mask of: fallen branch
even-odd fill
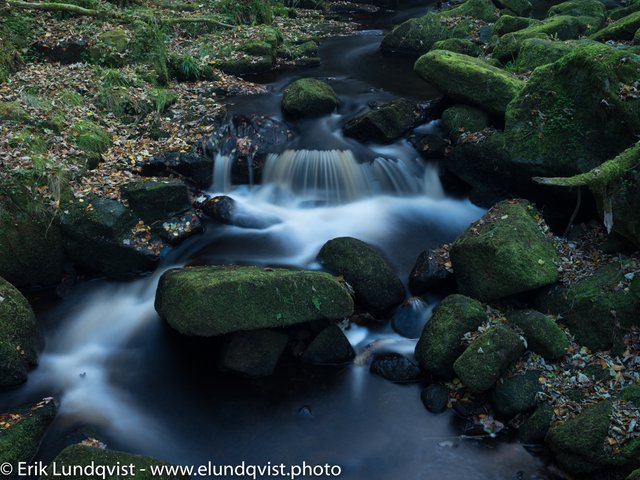
[[[7,0],[6,4],[11,8],[25,10],[35,10],[61,12],[73,13],[86,16],[99,17],[114,17],[118,15],[111,12],[102,11],[84,8],[76,5],[62,3],[48,2],[27,2],[16,0]]]

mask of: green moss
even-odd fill
[[[251,41],[241,45],[239,50],[248,54],[256,56],[262,56],[273,55],[274,51],[274,47],[269,43],[262,41]]]
[[[203,336],[219,335],[228,332],[289,325],[321,319],[336,320],[349,316],[353,308],[353,302],[343,286],[332,276],[321,272],[297,271],[278,269],[264,269],[256,267],[197,267],[169,271],[162,276],[156,295],[155,307],[158,312],[171,326],[183,334]],[[320,300],[320,308],[313,302],[314,297]]]
[[[0,121],[22,122],[26,122],[30,120],[30,116],[22,107],[19,102],[15,101],[2,101],[0,104]]]
[[[129,46],[130,42],[129,37],[126,31],[121,29],[109,30],[98,35],[94,46],[89,51],[91,62],[111,67],[119,67],[124,65],[128,62]]]
[[[153,69],[155,73],[155,81],[162,86],[168,84],[169,74],[167,65],[166,36],[157,24],[153,23],[147,23],[137,19],[133,24],[134,32],[134,43],[132,49],[132,53],[133,59],[141,63],[150,65]]]
[[[640,469],[636,469],[638,470],[634,470],[625,480],[640,480]]]
[[[538,379],[541,372],[532,370],[503,380],[497,383],[495,388],[491,395],[491,401],[497,414],[507,417],[511,417],[519,413],[524,413],[533,410],[536,406],[536,396],[542,389]]]
[[[229,18],[234,22],[240,24],[271,24],[273,20],[273,9],[271,3],[267,1],[257,0],[223,0],[218,4],[221,14]]]
[[[448,133],[450,137],[457,140],[463,133],[470,133],[482,130],[490,125],[489,117],[485,112],[473,107],[465,105],[456,105],[445,110],[442,114],[442,122],[443,126]]]
[[[507,9],[511,11],[520,16],[524,17],[528,16],[531,12],[532,8],[532,3],[528,0],[496,0],[495,2],[499,7]]]
[[[317,79],[305,78],[294,82],[285,89],[282,100],[282,106],[285,112],[296,117],[319,115],[330,113],[338,106],[338,97],[329,85]]]
[[[257,57],[253,56],[243,56],[245,57],[221,59],[217,65],[219,69],[226,73],[237,75],[257,74],[266,72],[272,69],[275,64],[275,58],[272,56]]]
[[[2,13],[2,23],[0,27],[0,34],[6,41],[14,46],[18,49],[25,49],[31,46],[33,39],[33,35],[35,28],[35,17],[31,14],[26,12],[14,13]]]
[[[455,374],[453,367],[454,362],[464,350],[462,338],[466,332],[473,331],[488,318],[483,307],[478,301],[461,295],[454,294],[446,297],[434,311],[432,317],[424,328],[415,350],[415,356],[422,368],[440,377],[447,378],[453,378]]]
[[[528,348],[534,352],[539,354],[548,360],[558,360],[566,354],[570,344],[569,340],[564,332],[557,324],[552,317],[543,314],[533,310],[521,310],[511,312],[507,315],[508,321],[522,330],[527,341]]]
[[[161,219],[167,219],[190,208],[191,204],[186,185],[182,182],[178,180],[140,180],[130,182],[120,188],[123,196],[128,202],[133,211],[143,220],[148,223]]]
[[[593,34],[591,38],[595,40],[602,41],[614,40],[618,41],[623,40],[633,40],[635,33],[640,27],[640,12],[635,12],[626,17],[624,17],[610,24],[601,30]]]
[[[343,131],[345,135],[363,142],[388,143],[395,141],[410,129],[414,127],[419,116],[416,111],[416,104],[406,99],[398,99],[372,108],[368,111],[349,120],[343,127]]]
[[[278,50],[278,56],[285,58],[285,59],[296,60],[307,57],[308,58],[316,58],[318,55],[318,44],[314,41],[309,41],[298,44],[290,44],[285,42]]]
[[[510,33],[530,27],[530,26],[539,24],[541,20],[523,17],[516,17],[509,15],[501,15],[495,23],[491,32],[499,37],[504,35]]]
[[[609,11],[609,18],[614,21],[618,20],[631,14],[640,11],[640,2],[636,1],[631,2],[628,6],[624,7],[615,8]]]
[[[5,429],[0,430],[0,463],[9,463],[15,467],[19,462],[29,463],[35,457],[41,442],[56,413],[56,407],[52,400],[46,400],[37,404],[28,410],[21,410],[14,413],[23,417],[20,421]]]
[[[111,147],[111,138],[100,126],[88,120],[82,120],[73,125],[72,130],[72,139],[76,146],[85,152],[86,154],[98,157],[105,152]]]
[[[544,39],[534,38],[530,38],[522,41],[520,50],[517,57],[517,66],[516,71],[521,72],[531,71],[539,66],[553,63],[571,51],[577,44],[575,41],[555,41]]]
[[[497,15],[498,11],[492,1],[488,0],[468,0],[458,6],[441,12],[442,17],[470,17],[483,20],[487,22],[494,22],[498,17]]]
[[[601,28],[604,24],[607,16],[604,4],[598,0],[571,0],[551,7],[548,13],[548,17],[559,16],[573,16],[579,18],[587,23],[587,28],[585,33],[589,34],[594,32]]]
[[[542,444],[549,430],[554,414],[553,407],[545,404],[538,407],[523,423],[518,431],[518,435],[521,442],[525,444]]]
[[[482,49],[475,43],[467,39],[453,38],[435,42],[433,45],[433,49],[440,50],[446,50],[471,56],[476,57],[480,56],[482,53]]]

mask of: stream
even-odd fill
[[[285,153],[268,160],[262,185],[233,185],[222,157],[217,159],[210,195],[223,193],[234,198],[247,227],[207,223],[205,233],[191,238],[169,253],[155,273],[131,281],[93,280],[75,286],[70,294],[41,313],[47,343],[39,364],[22,387],[0,394],[0,406],[5,409],[53,396],[60,402],[59,413],[43,443],[38,459],[49,462],[63,447],[89,436],[99,438],[113,449],[153,456],[180,465],[221,464],[339,464],[344,479],[550,479],[544,463],[507,435],[478,439],[465,437],[464,422],[450,411],[436,416],[426,411],[420,400],[421,384],[397,385],[370,374],[366,360],[342,367],[283,366],[270,378],[251,380],[217,372],[206,341],[198,348],[170,330],[155,313],[153,303],[157,281],[166,269],[187,264],[249,264],[318,269],[315,257],[325,241],[341,236],[354,236],[381,249],[405,283],[419,252],[452,240],[485,212],[465,199],[447,195],[440,182],[437,164],[425,163],[405,139],[390,145],[363,145],[340,135],[341,125],[373,101],[382,102],[401,96],[426,103],[438,94],[412,72],[412,60],[379,52],[383,30],[364,30],[352,36],[329,39],[320,45],[321,66],[260,76],[269,89],[267,94],[227,99],[230,114],[262,114],[283,120],[280,105],[283,89],[296,78],[311,77],[327,80],[342,100],[338,112],[324,117],[288,122],[295,135]],[[411,355],[417,339],[401,337],[389,325],[370,328],[354,326],[345,332],[358,353],[375,341],[384,350]],[[432,2],[421,2],[383,21],[373,20],[367,25],[379,28],[422,13]],[[431,296],[416,309],[417,321],[424,324],[438,299]],[[437,134],[438,121],[418,127]]]

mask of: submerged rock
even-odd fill
[[[191,204],[187,187],[183,182],[176,180],[160,180],[156,181],[142,180],[138,180],[127,183],[121,187],[122,194],[135,214],[148,223],[158,220],[167,219],[190,208]]]
[[[219,365],[220,370],[237,372],[253,378],[263,377],[271,375],[275,369],[278,362],[287,345],[288,336],[284,333],[266,329],[236,332],[231,335],[223,349]]]
[[[423,373],[419,366],[415,364],[412,360],[400,354],[391,352],[376,355],[370,367],[371,372],[393,382],[400,383],[416,382],[422,378]]]
[[[389,143],[401,137],[404,133],[425,119],[424,109],[405,99],[398,99],[376,107],[351,119],[344,125],[343,130],[345,135],[363,142]]]
[[[507,318],[510,324],[514,325],[522,330],[527,341],[527,345],[528,349],[540,355],[547,360],[558,360],[566,354],[570,344],[568,337],[552,317],[533,310],[520,310],[507,313]]]
[[[352,314],[353,302],[345,288],[332,276],[323,272],[301,271],[253,267],[216,266],[212,267],[196,267],[170,270],[161,277],[156,294],[155,307],[160,316],[167,321],[169,325],[183,334],[201,336],[213,336],[230,332],[282,326],[318,320],[340,320]]]
[[[306,78],[297,80],[287,87],[283,92],[282,105],[284,111],[292,116],[297,117],[314,116],[328,114],[334,111],[339,102],[337,95],[329,85],[317,79]]]
[[[533,410],[536,406],[536,394],[542,390],[541,385],[538,380],[540,373],[539,371],[527,371],[526,373],[513,376],[498,382],[491,395],[491,401],[496,413],[502,416],[509,417]]]
[[[448,403],[449,397],[447,388],[439,384],[431,384],[421,391],[421,400],[426,409],[430,412],[437,414],[446,411]]]
[[[336,365],[351,362],[355,357],[355,352],[341,328],[336,325],[331,325],[320,332],[313,340],[305,350],[301,359],[310,363],[322,365]]]

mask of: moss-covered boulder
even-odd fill
[[[268,376],[272,374],[288,343],[288,335],[282,332],[266,329],[258,329],[256,330],[235,332],[231,334],[222,351],[219,364],[219,368],[224,371],[230,371],[242,374],[249,377],[256,378]]]
[[[506,34],[510,33],[530,27],[532,25],[539,24],[540,20],[524,17],[513,16],[504,14],[500,16],[500,17],[495,23],[492,31],[493,35],[500,37]]]
[[[568,285],[562,284],[555,285],[541,293],[536,300],[537,307],[543,311],[562,316],[562,322],[566,324],[578,343],[594,350],[605,350],[613,347],[621,348],[620,342],[623,332],[640,321],[638,314],[640,310],[640,278],[627,274],[629,269],[636,268],[630,265],[622,269],[619,264],[611,264],[598,270],[591,276]]]
[[[389,143],[399,138],[407,131],[415,126],[423,117],[421,111],[416,107],[415,103],[405,99],[399,99],[371,108],[370,110],[351,119],[343,126],[343,131],[345,135],[363,142]]]
[[[336,325],[330,325],[321,331],[313,340],[305,350],[302,356],[303,360],[313,364],[330,365],[334,365],[347,363],[353,360],[355,356],[354,350],[341,328]]]
[[[432,317],[425,326],[415,349],[415,356],[422,368],[440,377],[447,378],[453,378],[455,374],[453,367],[455,361],[465,349],[462,339],[466,332],[473,331],[488,318],[480,302],[458,294],[447,296],[434,311]]]
[[[137,180],[128,183],[121,187],[122,194],[135,214],[147,223],[162,219],[167,219],[190,208],[191,204],[189,197],[188,190],[185,184],[178,180]]]
[[[436,50],[446,50],[471,56],[476,57],[480,56],[483,52],[481,47],[476,43],[468,39],[456,38],[449,39],[438,41],[434,43],[432,48]]]
[[[640,469],[636,469],[638,470],[634,470],[625,480],[640,480]]]
[[[0,464],[10,463],[15,469],[19,462],[30,463],[37,453],[43,437],[56,414],[56,405],[52,399],[47,398],[29,407],[9,412],[0,412],[0,418],[3,422],[0,426]],[[8,475],[4,478],[18,478],[14,470],[14,477]]]
[[[479,59],[465,55],[443,50],[433,50],[418,59],[414,67],[415,71],[425,80],[454,100],[474,105],[490,113],[497,114],[504,113],[509,103],[523,87],[524,83],[512,75]]]
[[[476,132],[482,130],[490,125],[489,116],[482,110],[466,105],[456,105],[445,110],[442,114],[442,125],[452,139],[458,140],[462,134]]]
[[[528,16],[531,12],[532,8],[532,3],[528,0],[494,0],[495,2],[500,8],[507,9],[515,13],[519,16],[524,17]]]
[[[565,176],[587,171],[618,154],[637,140],[636,136],[640,131],[640,98],[623,98],[620,94],[622,85],[632,85],[640,75],[640,58],[624,50],[597,43],[579,44],[569,53],[552,64],[539,67],[534,71],[525,87],[508,107],[506,114],[505,135],[513,165],[522,175]],[[566,154],[568,148],[571,152],[570,156]]]
[[[609,18],[614,21],[618,20],[631,14],[640,11],[640,4],[637,0],[633,0],[630,2],[626,2],[627,6],[614,8],[608,11]]]
[[[587,33],[596,31],[603,26],[607,17],[605,6],[601,0],[570,0],[551,7],[548,12],[548,17],[561,16],[571,16],[580,18],[588,23]]]
[[[549,64],[554,62],[570,52],[576,45],[576,41],[559,41],[537,38],[531,38],[523,40],[514,66],[521,72],[531,71],[540,66]]]
[[[227,58],[220,59],[215,66],[225,73],[237,76],[258,74],[267,72],[275,66],[275,57],[270,55],[260,56],[245,54]]]
[[[540,355],[547,360],[557,360],[565,355],[570,345],[569,339],[565,333],[557,324],[553,317],[544,314],[534,310],[518,310],[507,313],[508,322],[523,331],[527,344],[528,349]]]
[[[640,27],[640,12],[635,12],[612,23],[592,35],[591,38],[595,40],[601,41],[616,40],[614,41],[633,40],[635,33]]]
[[[94,466],[96,471],[101,467],[106,470],[120,468],[122,475],[108,475],[108,480],[122,480],[133,477],[143,480],[186,480],[191,477],[184,475],[173,475],[169,474],[153,475],[151,467],[158,467],[170,465],[152,457],[137,455],[81,444],[77,444],[65,448],[53,459],[58,473],[65,469],[82,468],[84,472],[87,467]],[[50,467],[45,475],[40,476],[40,480],[52,480],[60,477]],[[84,475],[73,475],[73,480],[94,480],[103,477],[95,475]]]
[[[282,101],[282,107],[285,112],[295,117],[300,117],[321,115],[330,113],[334,111],[338,104],[338,97],[329,85],[317,79],[306,78],[297,80],[287,87],[284,91]]]
[[[552,238],[547,238],[538,213],[528,201],[508,200],[495,205],[486,215],[472,225],[454,242],[450,253],[460,293],[482,300],[491,300],[535,289],[555,282],[558,277],[556,263],[558,259]]]
[[[130,42],[129,36],[125,30],[121,29],[115,29],[103,32],[97,35],[94,46],[88,49],[89,56],[92,62],[110,67],[121,67],[125,65],[129,59],[127,55]]]
[[[532,445],[537,445],[542,444],[549,430],[553,417],[553,407],[545,404],[541,405],[523,422],[518,431],[518,436],[520,441],[525,444]]]
[[[506,417],[510,417],[520,413],[524,413],[533,410],[536,406],[536,396],[542,389],[538,379],[541,372],[532,370],[522,374],[515,375],[509,378],[501,380],[497,383],[491,394],[491,402],[497,414]]]
[[[160,316],[182,334],[201,336],[213,336],[231,332],[283,326],[317,320],[338,320],[349,316],[353,309],[353,303],[344,286],[328,273],[252,267],[222,267],[196,267],[170,270],[161,277],[156,294],[155,307]]]
[[[497,325],[488,329],[472,342],[454,363],[454,371],[463,383],[473,392],[483,392],[489,390],[499,378],[503,376],[511,364],[518,360],[524,352],[525,348],[521,338],[513,330],[501,325]]]
[[[323,245],[317,257],[319,262],[330,271],[343,276],[347,283],[352,286],[355,292],[356,302],[376,317],[386,317],[394,307],[398,306],[404,299],[405,293],[403,284],[394,270],[377,249],[362,241],[349,237],[340,237],[329,241]]]

